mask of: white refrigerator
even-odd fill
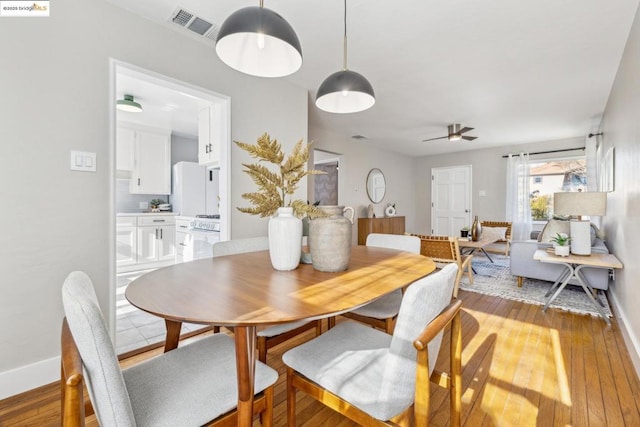
[[[187,162],[184,161],[175,163],[173,167],[172,186],[172,210],[182,216],[209,215],[219,214],[219,169],[207,169],[207,167],[194,162]]]

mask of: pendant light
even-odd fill
[[[134,101],[134,95],[125,94],[122,100],[117,100],[116,108],[119,110],[129,112],[141,112],[143,109],[140,103]]]
[[[332,74],[324,80],[318,89],[316,96],[316,106],[322,110],[333,113],[351,113],[363,111],[373,106],[375,102],[375,96],[373,88],[367,79],[362,75],[354,71],[348,70],[347,65],[347,9],[346,0],[344,0],[344,31],[343,70],[337,72]]]
[[[260,0],[260,7],[253,6],[240,9],[230,15],[221,26],[217,36],[216,45],[216,52],[221,60],[235,70],[251,75],[261,77],[281,77],[294,73],[302,66],[302,52],[299,40],[294,30],[288,22],[278,14],[271,10],[263,7],[263,0]]]

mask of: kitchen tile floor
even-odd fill
[[[140,276],[153,270],[138,271],[118,274],[117,278],[116,301],[116,350],[118,354],[124,353],[152,344],[163,341],[165,337],[165,327],[164,320],[158,317],[144,312],[129,304],[124,295],[126,288],[131,281]],[[182,327],[182,332],[189,332],[203,327],[200,325],[184,323]]]

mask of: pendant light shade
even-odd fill
[[[116,108],[119,110],[129,112],[140,112],[143,110],[141,104],[134,101],[134,95],[125,94],[122,100],[117,100]]]
[[[294,73],[302,66],[302,49],[298,38],[294,30],[286,20],[272,10],[264,8],[261,0],[260,7],[247,7],[237,10],[226,19],[220,28],[216,42],[216,52],[221,60],[235,70],[254,76],[265,77],[281,77]]]
[[[318,90],[316,96],[316,106],[324,111],[336,113],[352,113],[366,110],[375,104],[375,97],[373,88],[367,79],[362,75],[356,72],[349,70],[342,70],[332,74],[323,81]]]
[[[348,70],[347,65],[347,17],[346,0],[344,0],[344,15],[343,70],[333,73],[322,82],[316,94],[316,106],[322,110],[333,113],[351,113],[363,111],[371,107],[375,104],[375,94],[372,86],[364,76],[354,71]]]

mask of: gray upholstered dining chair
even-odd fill
[[[380,328],[391,334],[393,330],[403,296],[403,290],[397,290],[374,301],[362,307],[343,314],[343,316]],[[420,239],[414,236],[372,233],[367,236],[366,246],[393,249],[420,254]],[[330,324],[333,325],[333,319]]]
[[[461,407],[461,323],[460,318],[461,300],[451,300],[458,265],[450,264],[438,272],[422,278],[407,288],[401,306],[393,336],[356,322],[344,321],[320,336],[288,351],[282,356],[287,368],[287,401],[289,426],[295,426],[296,404],[296,391],[300,390],[361,425],[404,425],[409,419],[419,426],[427,426],[429,414],[430,381],[448,386],[450,390],[451,426],[460,426]],[[435,363],[442,343],[443,331],[450,322],[451,323],[450,373],[435,372]]]
[[[67,277],[62,288],[62,297],[65,315],[62,330],[62,382],[63,426],[83,426],[85,419],[83,396],[83,382],[87,386],[92,404],[99,423],[104,426],[198,426],[214,421],[213,425],[233,421],[237,401],[237,383],[234,340],[225,334],[214,334],[150,359],[126,369],[121,369],[90,279],[84,272],[75,271]],[[260,412],[265,425],[271,425],[273,416],[273,385],[278,377],[277,372],[257,361],[255,372],[256,412]]]
[[[313,321],[299,321],[271,326],[257,332],[257,341],[258,359],[266,364],[267,351],[271,348],[314,327],[316,336],[321,333],[321,320],[315,320]],[[218,242],[213,245],[213,255],[214,257],[266,250],[269,248],[268,237],[257,237],[253,238],[238,239]]]

